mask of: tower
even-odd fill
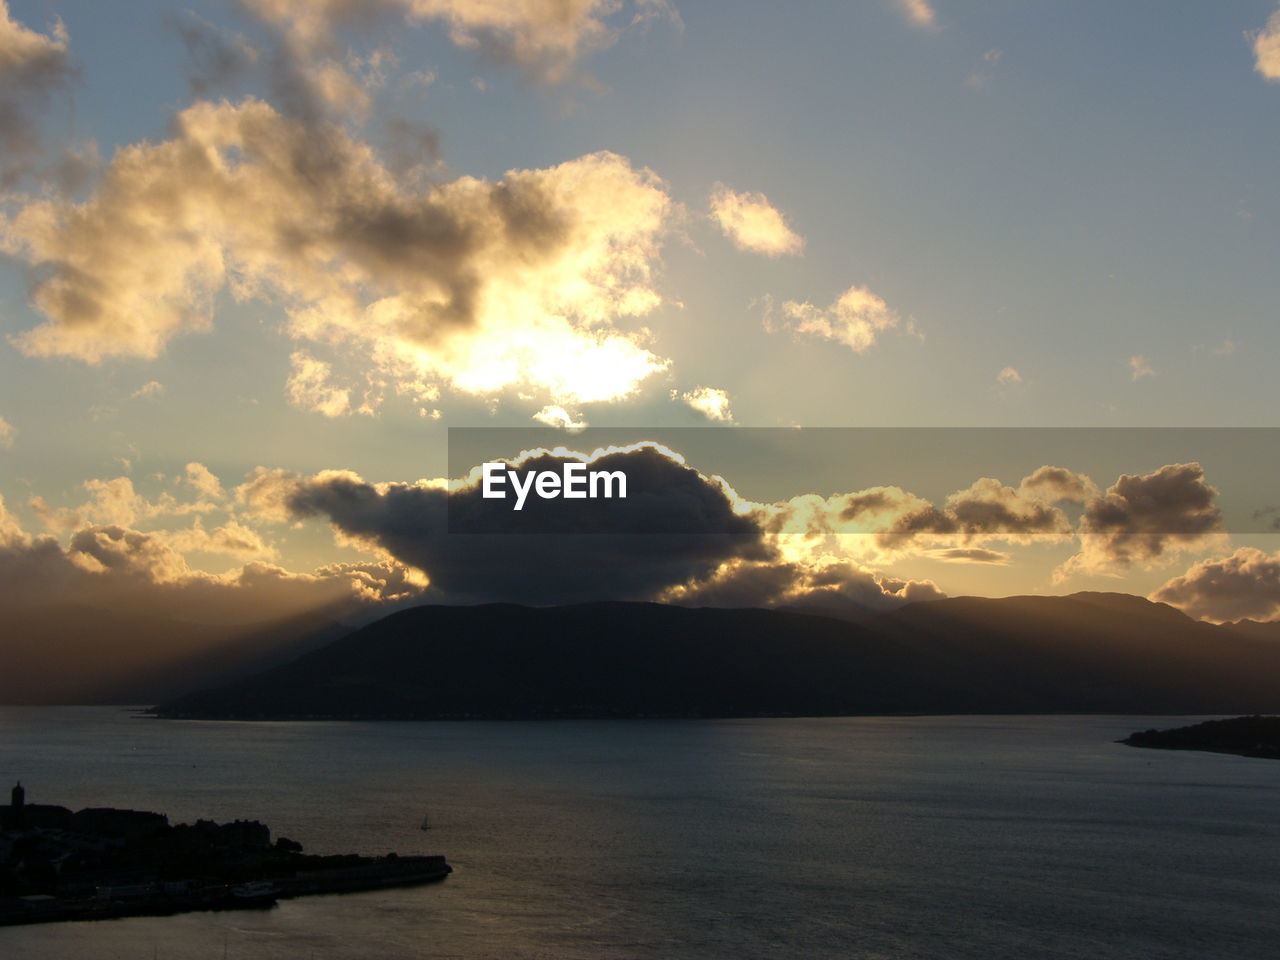
[[[15,812],[19,811],[24,806],[25,798],[25,791],[19,780],[11,791],[11,806]]]

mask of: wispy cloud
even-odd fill
[[[831,340],[847,346],[857,354],[869,350],[882,332],[899,325],[901,318],[884,300],[865,287],[852,285],[825,309],[808,302],[786,301],[781,304],[782,326],[790,329],[798,336],[808,336]],[[772,301],[765,301],[765,328],[773,332],[779,325],[773,317]],[[907,323],[908,332],[914,332],[914,319],[910,318]]]
[[[1145,377],[1150,377],[1155,376],[1155,371],[1151,366],[1147,358],[1143,355],[1134,355],[1129,358],[1128,362],[1131,372],[1131,380],[1137,381]]]
[[[933,29],[937,27],[936,12],[927,0],[894,0],[895,5],[908,23],[915,27],[926,29]]]

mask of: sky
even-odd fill
[[[743,605],[845,602],[878,608],[946,595],[1128,590],[1214,620],[1280,617],[1280,562],[1265,471],[1230,471],[1231,448],[1181,446],[1167,459],[1113,440],[1105,457],[1035,441],[1036,459],[994,455],[962,476],[944,450],[913,449],[910,472],[854,443],[849,477],[741,452],[726,462],[669,444],[626,452],[655,483],[654,511],[684,509],[661,491],[696,488],[701,523],[746,517],[740,536],[684,541],[457,541],[441,522],[450,483],[449,428],[534,428],[587,457],[597,428],[634,444],[676,427],[712,429],[730,445],[752,428],[1031,428],[1263,428],[1273,425],[1279,209],[1280,9],[1273,1],[1206,4],[904,0],[790,4],[664,0],[235,0],[195,3],[0,0],[0,604],[71,602],[183,611],[196,620],[324,608],[352,617],[398,603],[621,598]],[[1238,485],[1263,488],[1251,524],[1231,524],[1222,508]],[[1238,460],[1252,464],[1266,435],[1247,434]]]

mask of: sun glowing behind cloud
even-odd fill
[[[0,247],[30,263],[52,265],[34,286],[33,301],[47,322],[13,340],[28,355],[74,357],[92,364],[112,356],[156,357],[176,334],[207,329],[214,322],[214,295],[225,287],[239,300],[269,300],[285,309],[289,334],[363,360],[372,385],[383,383],[433,401],[440,386],[486,396],[516,385],[545,391],[555,403],[617,401],[668,363],[645,347],[646,332],[615,329],[616,319],[645,315],[662,301],[652,281],[672,204],[660,179],[614,153],[596,153],[546,169],[512,171],[497,183],[467,176],[421,192],[402,186],[369,146],[335,125],[308,126],[250,98],[239,105],[200,103],[179,114],[173,139],[127,147],[118,152],[95,194],[83,203],[34,198],[0,225]],[[346,411],[350,398],[332,385],[325,359],[299,352],[289,390],[295,402],[332,416]]]

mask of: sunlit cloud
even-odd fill
[[[999,384],[1004,385],[1011,385],[1023,382],[1023,377],[1017,369],[1011,366],[1005,366],[997,375],[996,379]]]
[[[672,392],[673,399],[678,399],[692,409],[700,413],[709,420],[723,422],[732,422],[733,416],[729,394],[723,389],[700,386],[683,393]]]
[[[1195,564],[1183,574],[1169,580],[1151,594],[1150,599],[1177,607],[1192,617],[1220,622],[1244,619],[1271,620],[1280,616],[1280,554],[1270,554],[1252,547],[1241,547],[1228,557],[1201,561]]]
[[[200,103],[179,114],[173,139],[120,149],[93,196],[82,204],[51,198],[33,199],[0,224],[0,245],[10,254],[47,267],[33,287],[33,302],[47,322],[12,339],[29,356],[70,356],[93,364],[114,356],[157,357],[173,337],[211,328],[216,294],[226,288],[239,300],[264,300],[281,306],[296,340],[337,348],[364,368],[370,389],[386,384],[423,402],[434,401],[441,385],[467,393],[492,396],[514,385],[544,390],[560,405],[624,398],[668,363],[647,349],[645,329],[617,330],[615,320],[642,316],[663,302],[653,280],[672,204],[660,179],[613,153],[596,153],[546,169],[511,171],[499,183],[466,177],[421,191],[403,188],[366,144],[333,124],[317,129],[281,115],[266,103],[250,99],[237,105]],[[354,406],[314,355],[298,352],[288,390],[295,402],[333,417]]]
[[[589,424],[583,419],[578,419],[568,413],[562,406],[548,404],[532,415],[532,419],[545,425],[571,432],[579,431],[586,428]]]
[[[845,345],[856,353],[863,353],[872,347],[881,333],[900,324],[903,320],[885,301],[867,288],[854,285],[847,289],[836,301],[826,308],[820,308],[808,302],[785,301],[780,306],[781,324],[774,319],[771,303],[766,302],[765,321],[766,330],[774,330],[781,326],[789,329],[797,336],[805,336],[831,340]],[[914,320],[908,320],[908,330],[914,329]]]
[[[0,449],[12,449],[17,435],[17,431],[15,427],[2,417],[0,417]]]
[[[1145,377],[1150,377],[1155,376],[1155,371],[1151,366],[1147,358],[1142,355],[1135,355],[1130,357],[1128,362],[1131,372],[1131,380],[1137,381]]]
[[[203,497],[214,502],[224,499],[226,494],[218,477],[204,465],[198,462],[188,462],[185,467],[184,481]]]
[[[302,409],[318,413],[328,417],[339,417],[350,411],[350,391],[333,385],[331,381],[333,373],[331,365],[315,358],[304,351],[296,351],[290,356],[291,372],[285,388],[291,402]]]
[[[763,193],[738,192],[718,183],[710,197],[710,216],[720,227],[726,237],[739,249],[772,257],[800,254],[803,250],[805,240],[789,226],[781,212],[771,205]]]
[[[154,399],[164,394],[166,388],[163,384],[155,380],[151,380],[141,386],[130,395],[130,399]]]
[[[1264,27],[1252,35],[1252,46],[1255,58],[1255,70],[1269,82],[1280,82],[1280,10],[1271,15]]]
[[[516,4],[486,0],[381,0],[373,5],[352,0],[240,0],[263,21],[280,32],[294,72],[320,101],[346,109],[365,106],[358,75],[341,52],[334,35],[343,28],[385,17],[408,25],[431,22],[446,25],[453,44],[480,52],[493,61],[514,63],[540,81],[559,84],[573,77],[576,64],[585,55],[614,45],[621,29],[609,21],[623,6],[616,0],[522,0]],[[662,0],[637,0],[632,23],[641,24],[664,18],[679,26],[679,16]]]
[[[171,548],[183,554],[197,552],[228,555],[237,558],[242,562],[249,560],[272,560],[278,556],[277,550],[265,541],[258,532],[234,520],[207,531],[197,517],[192,527],[163,534],[163,538]]]
[[[921,28],[931,29],[937,26],[935,9],[925,0],[894,0],[895,5],[910,25]]]

